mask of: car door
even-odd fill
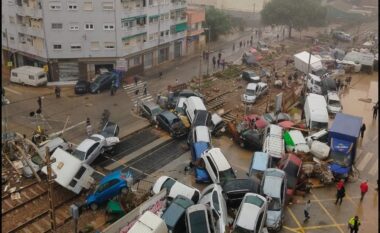
[[[87,164],[91,164],[96,158],[99,154],[100,150],[100,145],[99,147],[100,143],[98,142],[95,143],[95,144],[90,147],[86,154],[86,156],[85,160]]]
[[[169,120],[165,117],[163,117],[163,126],[164,130],[168,131],[169,133],[170,131],[170,124]]]

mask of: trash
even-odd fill
[[[18,192],[14,193],[11,194],[11,199],[14,200],[22,199],[21,198],[20,193]]]
[[[9,189],[9,192],[12,193],[16,191],[16,187],[13,187]]]
[[[17,160],[19,161],[13,161],[13,164],[16,169],[22,169],[24,166],[22,162],[23,161]]]
[[[7,184],[4,188],[4,192],[8,192],[7,191],[9,187],[9,184]]]

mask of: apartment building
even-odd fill
[[[42,66],[47,64],[49,68],[49,81],[61,81],[81,79],[92,79],[101,68],[125,70],[125,76],[140,73],[144,70],[184,55],[186,50],[186,32],[187,28],[186,5],[185,0],[4,0],[2,4],[2,54],[5,61],[12,59],[16,66],[27,65],[35,65]]]
[[[202,50],[200,49],[205,48],[205,38],[204,29],[202,25],[205,21],[205,10],[204,8],[194,7],[188,7],[186,12],[187,16],[187,34],[186,53],[189,54],[196,52],[198,50]]]
[[[271,0],[233,0],[235,1],[227,0],[188,0],[187,3],[192,5],[211,6],[212,6],[218,9],[228,11],[233,11],[244,12],[257,13],[261,11],[265,5],[265,4],[269,2]]]

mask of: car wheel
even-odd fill
[[[121,190],[122,195],[123,194],[127,194],[128,192],[128,188],[127,187],[123,187]]]
[[[97,210],[98,206],[98,204],[96,203],[92,203],[90,206],[90,207],[93,211]]]

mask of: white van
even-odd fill
[[[230,179],[236,179],[236,175],[230,164],[221,151],[220,148],[211,148],[203,153],[201,157],[201,167],[203,166],[202,162],[203,163],[210,177],[213,182],[219,184]]]
[[[183,104],[184,111],[185,111],[187,116],[188,116],[191,125],[195,117],[196,111],[201,110],[207,111],[207,110],[201,98],[196,96],[191,96],[190,98],[189,96]]]
[[[306,100],[304,106],[304,113],[306,121],[306,124],[309,129],[327,129],[328,125],[329,116],[328,115],[327,106],[325,98],[321,95],[311,93],[307,95]]]
[[[285,153],[285,149],[283,137],[283,128],[277,125],[271,124],[265,128],[264,135],[263,152],[268,154],[271,157],[277,159],[281,159],[282,157]]]
[[[149,211],[147,211],[142,215],[141,215],[128,232],[131,233],[168,233],[168,230],[164,220],[160,218],[160,217]]]
[[[211,144],[211,138],[209,128],[206,126],[197,126],[193,128],[192,128],[190,133],[189,134],[187,142],[189,145],[194,143],[201,142],[205,142]]]
[[[11,70],[10,81],[15,83],[19,83],[23,85],[40,86],[46,85],[47,83],[47,76],[43,68],[30,66],[22,66]]]
[[[320,77],[316,75],[309,73],[309,75],[307,75],[307,89],[309,93],[313,93],[320,94],[322,93],[322,89],[321,87],[322,85]]]
[[[56,160],[51,166],[53,172],[56,176],[55,181],[62,186],[72,191],[77,194],[79,194],[83,188],[88,189],[94,183],[94,179],[90,176],[95,172],[93,168],[86,164],[82,163],[82,161],[78,159],[69,153],[65,151],[58,147],[51,156],[51,159],[55,158]],[[47,174],[47,167],[45,166],[41,169],[43,173]]]

